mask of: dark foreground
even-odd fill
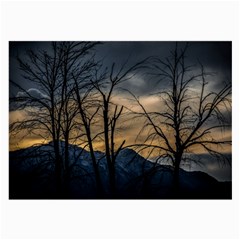
[[[101,152],[95,152],[99,159],[99,168],[101,176],[102,186],[102,190],[97,190],[93,169],[90,159],[90,154],[86,151],[75,146],[71,146],[70,167],[70,175],[67,180],[63,175],[60,190],[56,188],[55,176],[54,171],[55,167],[51,144],[30,148],[13,152],[10,152],[9,169],[9,198],[12,199],[232,199],[232,182],[220,182],[207,174],[202,172],[188,172],[181,169],[179,179],[179,187],[177,191],[173,184],[173,172],[172,167],[165,165],[155,164],[145,159],[130,149],[126,149],[121,151],[116,161],[116,186],[114,192],[110,190],[106,160]]]

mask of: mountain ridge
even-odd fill
[[[135,152],[133,149],[126,148],[120,151],[115,163],[116,175],[116,183],[117,197],[127,199],[151,198],[152,199],[172,199],[172,187],[173,171],[171,166],[155,164]],[[10,175],[15,179],[20,179],[19,181],[26,178],[31,187],[25,190],[25,180],[20,184],[13,180],[10,185],[10,197],[15,198],[30,195],[31,198],[45,198],[49,195],[52,199],[51,191],[55,191],[52,181],[54,182],[54,155],[51,148],[52,142],[50,143],[14,151],[9,153],[9,157],[10,161],[9,166]],[[70,195],[65,198],[75,198],[79,199],[84,198],[95,198],[95,186],[94,173],[90,155],[88,151],[76,145],[69,145],[70,154],[71,174]],[[221,196],[228,199],[231,198],[230,182],[225,182],[225,185],[230,185],[227,187],[228,194],[221,194],[221,182],[206,173],[199,171],[194,171],[190,172],[180,169],[180,189],[183,194],[179,195],[179,199],[214,198]],[[105,193],[105,198],[111,198],[110,195],[107,163],[103,153],[98,150],[97,155],[98,165]],[[46,183],[50,184],[48,190],[45,189]],[[39,179],[43,178],[43,174],[45,177],[45,182]],[[147,184],[148,187],[144,190],[143,186]],[[31,175],[35,172],[35,177]]]

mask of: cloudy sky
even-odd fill
[[[119,66],[125,62],[128,58],[128,66],[149,56],[157,56],[163,58],[168,57],[175,46],[175,42],[104,42],[104,44],[97,46],[96,57],[104,60],[104,64],[109,66],[114,62]],[[215,76],[211,78],[213,88],[219,88],[222,82],[231,81],[231,42],[190,42],[190,46],[187,55],[187,64],[198,64],[199,60],[208,71],[214,72]],[[26,50],[30,49],[37,50],[44,50],[48,51],[50,48],[50,42],[10,42],[9,48],[10,60],[10,69],[9,73],[12,80],[20,83],[27,88],[33,87],[30,83],[25,81],[21,76],[16,58],[16,56],[24,57]],[[143,94],[147,94],[153,90],[154,86],[153,82],[149,82],[149,78],[144,79],[140,79],[139,82],[132,82],[130,88],[140,95]],[[179,42],[179,48],[185,45],[185,42]]]
[[[194,69],[198,70],[199,62],[205,67],[205,70],[215,74],[207,79],[211,91],[217,91],[227,82],[231,82],[231,42],[190,42],[189,48],[186,55],[187,55],[186,63],[193,66]],[[103,59],[104,65],[109,67],[114,61],[119,68],[128,58],[127,67],[149,56],[157,56],[163,59],[170,56],[170,52],[175,48],[175,42],[104,42],[104,43],[96,47],[96,59]],[[22,76],[16,59],[17,55],[24,59],[26,50],[30,49],[50,51],[50,42],[9,42],[9,48],[10,59],[9,66],[9,78],[13,81],[19,84],[28,90],[35,94],[41,94],[33,83],[25,81]],[[159,103],[157,99],[150,97],[156,90],[156,79],[145,75],[140,73],[127,82],[125,87],[141,98],[143,102],[148,109],[154,109]],[[231,178],[231,169],[229,168],[223,170],[214,165],[215,166],[205,164],[212,175],[216,176],[222,180]],[[10,149],[13,149],[17,141],[19,147],[27,147],[34,143],[38,143],[40,139],[29,136],[20,142],[18,139],[10,140]],[[129,143],[133,142],[139,129],[138,124],[132,124],[124,134],[124,136],[119,136],[119,142],[123,138],[127,138]],[[16,111],[10,111],[10,122],[24,117],[24,113],[14,110]],[[124,104],[128,104],[129,101],[125,92],[120,91],[118,96]],[[18,94],[22,94],[18,90],[10,86],[10,96],[15,96]],[[179,48],[185,46],[186,42],[178,42]],[[226,134],[226,136],[231,138],[231,129]],[[168,85],[165,83],[160,87],[163,89]],[[230,152],[229,147],[225,152]]]

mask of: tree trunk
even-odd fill
[[[61,158],[59,152],[59,142],[56,140],[54,140],[54,145],[55,161],[55,169],[56,185],[56,193],[57,197],[60,197],[62,194],[62,185],[61,168]]]
[[[179,197],[180,191],[180,186],[179,177],[180,179],[179,173],[181,158],[176,158],[175,161],[174,169],[173,178],[173,185],[174,197]]]
[[[108,135],[109,130],[109,126],[108,109],[108,104],[105,99],[104,102],[104,109],[103,113],[104,119],[104,132],[105,146],[105,150],[108,167],[109,173],[109,179],[111,195],[112,198],[115,198],[115,168],[114,163],[111,158],[110,148],[109,137],[109,133]]]
[[[85,113],[83,108],[81,99],[78,91],[76,91],[77,95],[78,106],[80,111],[80,115],[83,122],[87,137],[87,140],[89,145],[89,149],[91,156],[93,166],[95,175],[97,192],[97,197],[101,198],[104,194],[102,183],[98,167],[97,162],[94,151],[93,146],[91,135],[91,126],[90,121],[88,124],[86,117],[86,113]]]
[[[112,198],[115,198],[116,197],[115,193],[116,195],[115,188],[115,164],[114,166],[113,162],[111,162],[109,174],[110,176],[109,175],[110,179],[110,186]]]
[[[90,137],[90,131],[89,133],[89,141],[88,139],[89,144],[89,148],[92,160],[94,170],[95,174],[96,183],[97,191],[97,197],[102,198],[104,193],[103,192],[102,182],[101,179],[98,167],[96,160],[96,157],[95,156],[93,147],[91,138]]]
[[[70,178],[69,161],[69,135],[70,134],[66,133],[65,140],[65,144],[64,148],[65,148],[64,152],[65,157],[64,162],[65,163],[64,166],[65,169],[64,174],[65,178],[64,179],[64,192],[67,198],[69,195],[69,190]]]

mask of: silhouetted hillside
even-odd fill
[[[64,182],[64,176],[62,176],[62,191],[60,195],[55,188],[54,170],[55,166],[54,158],[53,145],[51,142],[49,144],[32,147],[12,152],[10,152],[9,171],[9,199],[52,199],[56,198],[71,199],[93,199],[97,198],[96,191],[96,185],[90,153],[80,147],[73,145],[69,145],[70,173],[70,182]],[[219,182],[214,178],[203,172],[190,172],[180,169],[180,180],[179,193],[176,195],[173,190],[173,169],[171,166],[156,164],[144,158],[131,149],[122,149],[117,157],[115,166],[116,172],[116,193],[115,198],[122,199],[199,199],[231,199],[231,182]],[[100,152],[94,152],[98,161],[98,165],[103,186],[103,192],[101,198],[111,198],[107,164],[104,154]],[[64,161],[64,141],[60,143],[62,151],[61,155]]]

